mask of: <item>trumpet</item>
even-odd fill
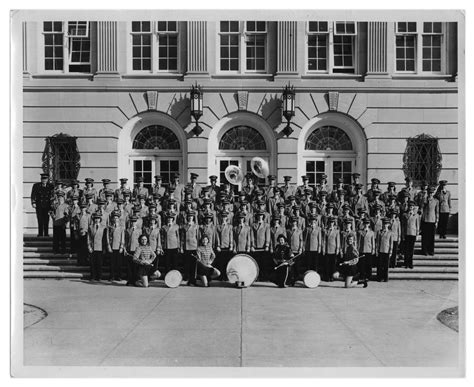
[[[225,169],[224,173],[226,178],[229,182],[230,183],[234,185],[238,185],[243,181],[244,177],[243,173],[240,167],[239,167],[235,165],[230,165]]]
[[[267,161],[260,157],[253,157],[251,161],[251,167],[252,171],[257,177],[262,178],[266,178],[269,174],[269,166]]]

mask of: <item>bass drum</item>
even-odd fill
[[[303,279],[304,285],[308,288],[315,288],[319,286],[321,280],[320,276],[317,272],[312,270],[309,270],[304,273]]]
[[[164,280],[167,287],[171,288],[175,288],[180,286],[182,280],[182,276],[180,272],[177,270],[170,270],[166,275]]]
[[[257,263],[250,255],[244,254],[237,254],[229,261],[227,267],[226,271],[229,282],[237,284],[237,286],[242,287],[249,287],[255,282],[258,277],[259,273],[259,268]]]

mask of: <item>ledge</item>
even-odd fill
[[[273,74],[263,73],[244,73],[242,74],[215,74],[211,75],[211,78],[216,79],[271,79],[275,76]]]

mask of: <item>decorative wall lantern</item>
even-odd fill
[[[198,137],[204,130],[199,126],[198,122],[200,118],[203,114],[203,94],[200,86],[196,85],[197,86],[193,86],[190,94],[191,98],[191,115],[195,120],[195,126],[192,131]]]
[[[291,119],[295,114],[295,94],[294,87],[289,85],[284,87],[282,98],[282,111],[283,115],[287,121],[287,126],[282,130],[283,134],[287,137],[292,134],[293,130],[290,125]]]

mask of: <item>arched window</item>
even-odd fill
[[[80,156],[76,140],[77,138],[64,133],[60,133],[46,138],[46,143],[42,159],[42,166],[44,173],[48,173],[53,180],[62,180],[64,183],[69,184],[71,180],[77,179],[81,165],[80,162]]]
[[[406,177],[409,177],[413,179],[415,185],[417,185],[424,180],[429,184],[436,184],[442,167],[442,156],[439,147],[437,138],[424,134],[422,134],[415,137],[407,139],[407,145],[403,160],[403,169]]]
[[[163,126],[159,125],[152,125],[146,127],[139,132],[136,136],[133,142],[133,149],[180,149],[179,141],[176,135],[169,129]]]
[[[323,126],[313,131],[308,138],[305,145],[305,149],[308,150],[330,151],[337,150],[337,151],[344,150],[352,150],[353,148],[352,143],[348,135],[341,129],[337,127],[333,126]]]
[[[222,137],[219,144],[219,149],[224,150],[266,150],[266,144],[264,139],[262,135],[256,130],[248,126],[237,126],[228,130]]]

